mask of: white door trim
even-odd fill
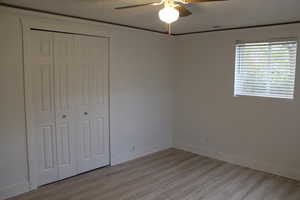
[[[20,22],[22,23],[23,37],[23,52],[24,58],[23,62],[24,68],[24,80],[25,100],[26,122],[27,149],[28,169],[30,190],[36,189],[38,186],[38,167],[36,151],[36,143],[35,138],[33,132],[32,107],[32,102],[31,73],[30,69],[31,63],[30,58],[28,54],[29,41],[28,40],[30,37],[30,32],[32,28],[69,33],[89,36],[93,36],[100,37],[108,39],[108,66],[107,77],[108,83],[107,87],[108,95],[108,120],[109,150],[109,162],[111,165],[111,161],[110,120],[110,39],[111,41],[110,33],[99,31],[99,28],[91,25],[92,24],[86,24],[74,23],[66,21],[55,20],[45,19],[35,19],[31,17],[26,17]]]

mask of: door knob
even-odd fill
[[[84,115],[88,115],[88,112],[84,112]]]
[[[62,115],[62,119],[66,119],[67,116],[66,115]]]

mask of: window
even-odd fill
[[[297,40],[289,40],[287,41],[266,42],[256,43],[240,43],[236,45],[235,81],[234,92],[235,96],[243,95],[252,96],[268,97],[293,99],[294,95],[295,74],[296,68]]]

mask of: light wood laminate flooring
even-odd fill
[[[180,150],[174,149],[170,149],[156,153],[134,160],[112,167],[107,167],[99,169],[48,185],[41,187],[38,189],[10,199],[13,200],[300,200],[300,189],[299,182],[232,164],[216,160]]]

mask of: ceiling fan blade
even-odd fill
[[[150,3],[140,4],[127,6],[117,7],[114,9],[126,9],[139,7],[151,5],[155,4],[157,2],[154,2]]]
[[[182,0],[186,3],[194,3],[209,2],[224,1],[229,1],[227,0]]]
[[[180,17],[184,17],[188,16],[192,14],[189,10],[182,5],[177,4],[176,6],[175,4],[175,10],[176,8],[179,12]]]

